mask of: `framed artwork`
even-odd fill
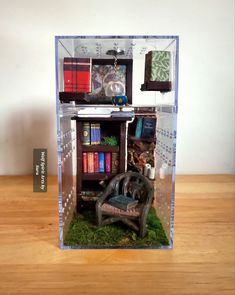
[[[92,59],[92,73],[91,77],[92,81],[92,92],[86,95],[86,101],[92,104],[112,104],[112,97],[116,95],[126,95],[128,99],[128,104],[132,103],[132,59],[118,59],[117,64],[116,73],[114,67],[114,59]]]

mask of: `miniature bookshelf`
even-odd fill
[[[126,122],[132,118],[119,117],[117,118],[108,117],[110,118],[104,117],[105,118],[99,117],[86,118],[78,117],[73,117],[73,120],[76,120],[77,132],[77,205],[79,210],[81,204],[82,198],[81,199],[82,192],[87,190],[90,188],[99,191],[99,182],[106,181],[110,181],[115,175],[120,173],[125,172],[126,136]],[[119,157],[119,166],[116,173],[110,172],[83,173],[83,152],[103,152],[118,153]],[[85,122],[96,123],[100,123],[101,127],[101,133],[107,135],[114,135],[118,137],[118,146],[112,146],[99,144],[93,145],[84,145],[82,137],[83,123]],[[103,189],[100,185],[100,190],[104,190]]]

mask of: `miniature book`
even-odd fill
[[[142,127],[143,119],[142,117],[141,117],[137,119],[137,121],[135,133],[135,137],[137,138],[141,138]]]
[[[145,59],[145,82],[156,81],[169,81],[170,77],[170,65],[171,53],[168,51],[158,51],[154,50],[156,51],[151,51],[146,54]]]
[[[154,118],[146,117],[144,118],[143,119],[142,126],[142,130],[141,137],[144,138],[154,138],[155,134],[156,123],[156,119]]]
[[[105,172],[105,157],[104,152],[99,152],[99,172],[101,173]]]
[[[126,211],[131,209],[135,207],[138,203],[138,201],[126,196],[122,195],[117,195],[119,196],[115,196],[111,198],[110,198],[108,202],[113,206]]]
[[[91,59],[89,58],[64,58],[64,84],[65,92],[78,92],[87,93],[91,92]]]
[[[90,123],[88,122],[84,122],[83,124],[82,135],[82,139],[83,145],[90,145],[91,134],[90,129]]]

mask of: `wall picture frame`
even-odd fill
[[[118,59],[116,73],[114,67],[114,59],[93,59],[92,62],[92,75],[91,73],[92,92],[86,95],[86,100],[91,104],[112,104],[112,98],[113,94],[111,89],[113,84],[117,89],[117,95],[126,95],[128,100],[128,104],[132,104],[132,75],[133,59]]]

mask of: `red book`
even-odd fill
[[[106,152],[105,155],[105,171],[108,173],[112,172],[111,171],[111,153],[110,152]]]
[[[99,172],[99,157],[98,152],[95,152],[94,155],[94,171],[95,173]]]
[[[67,92],[73,92],[73,88],[76,83],[76,66],[74,58],[64,58],[63,71],[64,69],[64,91]]]
[[[94,173],[94,153],[90,152],[87,153],[88,157],[88,173]]]
[[[87,153],[85,152],[83,152],[83,173],[87,173],[88,171],[88,164]]]
[[[64,91],[67,92],[76,92],[87,93],[91,92],[91,59],[89,58],[64,58]]]

